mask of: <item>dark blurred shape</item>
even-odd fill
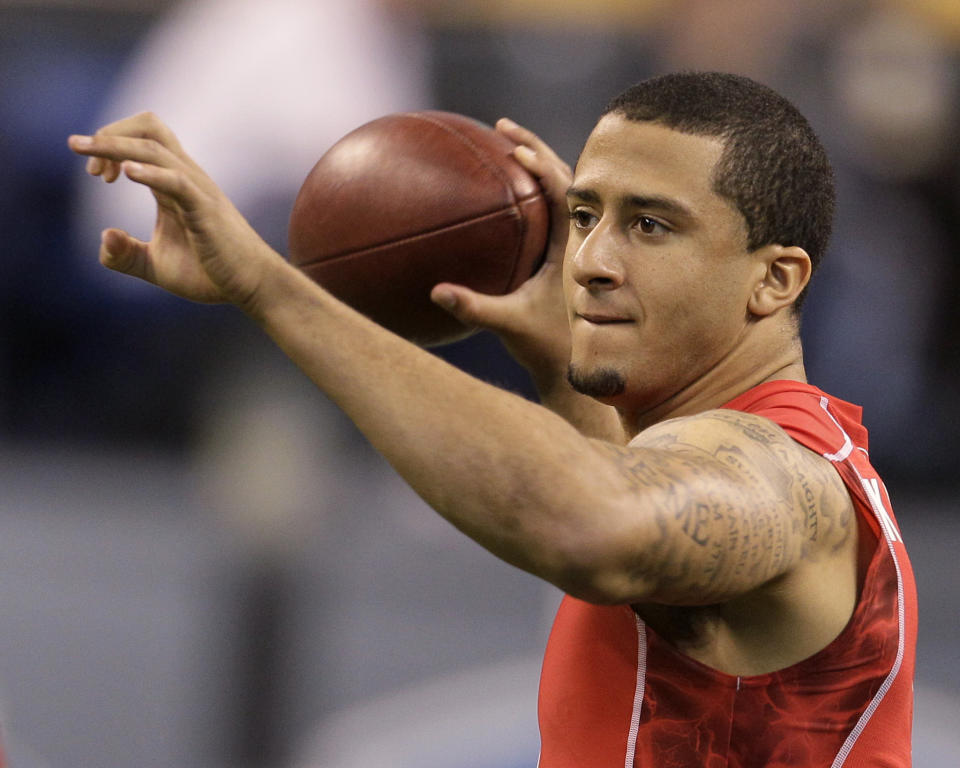
[[[118,312],[79,267],[68,233],[72,202],[72,183],[79,166],[63,143],[69,133],[93,129],[93,119],[107,93],[113,76],[153,21],[149,15],[128,12],[59,10],[52,8],[2,8],[0,14],[0,153],[4,173],[0,181],[0,230],[3,234],[3,257],[0,261],[0,430],[13,438],[95,438],[108,435],[122,439],[143,439],[170,446],[180,445],[189,416],[185,390],[196,386],[197,369],[189,351],[169,341],[179,329],[166,327],[163,318]],[[91,243],[89,258],[96,259],[96,243]],[[194,372],[182,377],[173,374],[182,369]]]

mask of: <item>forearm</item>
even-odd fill
[[[565,421],[544,408],[474,378],[366,320],[331,297],[293,269],[272,270],[251,313],[279,346],[356,424],[374,446],[436,511],[500,558],[570,590],[567,581],[579,560],[592,550],[591,540],[596,534],[596,504],[586,503],[589,482],[601,483],[611,469],[587,439]]]

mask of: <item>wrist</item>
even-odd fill
[[[246,315],[261,325],[268,325],[277,315],[293,309],[305,298],[317,292],[320,288],[299,270],[271,249],[260,261],[258,278],[253,290],[241,300],[234,302]]]

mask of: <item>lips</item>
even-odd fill
[[[623,324],[632,322],[631,318],[603,313],[578,312],[576,316],[589,323],[597,325]]]

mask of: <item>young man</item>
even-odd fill
[[[537,176],[555,203],[552,248],[543,269],[510,297],[484,297],[452,284],[436,286],[432,297],[460,318],[494,329],[531,373],[549,410],[474,379],[362,318],[308,280],[265,244],[154,115],[137,115],[69,143],[88,160],[88,171],[111,182],[122,174],[153,189],[159,212],[153,239],[144,244],[115,229],[104,232],[100,261],[192,300],[232,302],[249,314],[345,413],[433,508],[499,557],[550,581],[566,592],[546,651],[540,697],[542,768],[597,766],[909,766],[916,607],[912,574],[883,486],[869,464],[858,409],[805,384],[796,308],[829,236],[833,198],[830,169],[823,150],[802,116],[775,92],[741,77],[703,73],[668,76],[639,84],[616,99],[590,135],[573,175],[535,135],[505,120],[497,127],[518,143],[516,158]]]

